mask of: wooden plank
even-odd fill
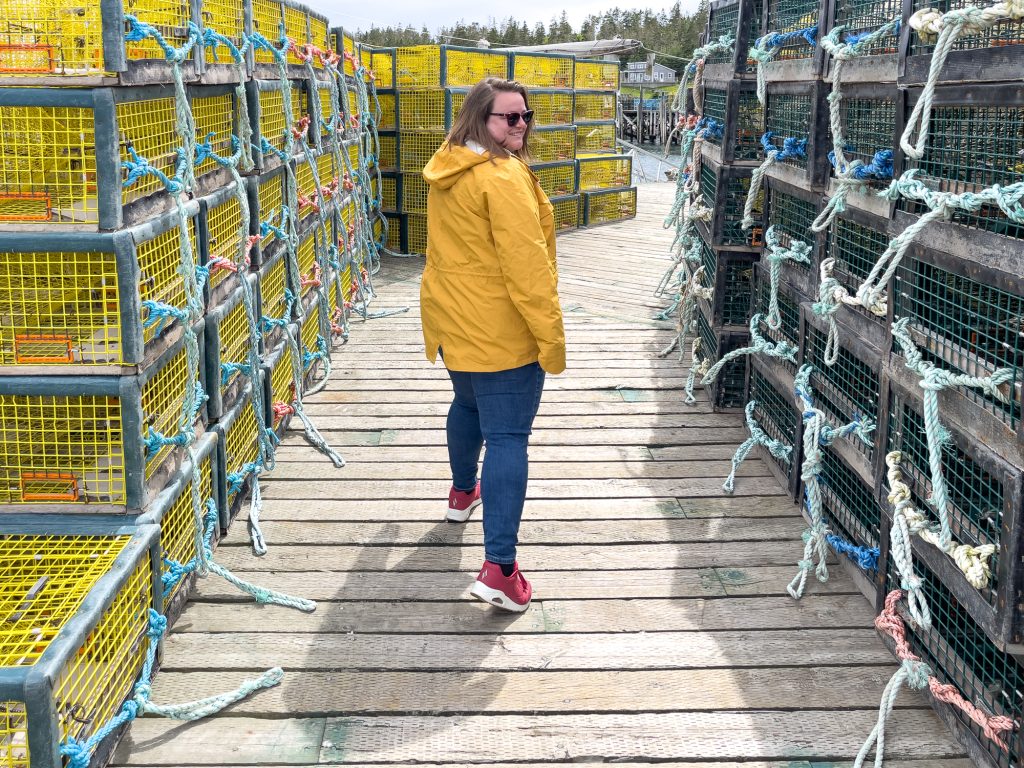
[[[603,599],[611,595],[618,599],[773,595],[783,597],[794,574],[793,567],[756,567],[618,571],[575,571],[568,577],[564,571],[531,570],[529,576],[537,595],[549,599]],[[470,599],[469,590],[477,573],[471,571],[430,573],[318,571],[305,572],[263,573],[258,577],[261,586],[319,601],[453,600]],[[194,600],[251,603],[251,598],[222,579],[210,577],[198,581]],[[815,594],[852,594],[858,589],[843,568],[835,567],[827,583],[815,585]]]
[[[673,414],[665,413],[643,414],[605,414],[567,418],[563,416],[538,413],[533,424],[533,431],[562,430],[655,429],[695,428],[699,427],[708,429],[735,428],[734,414],[707,414],[693,413]],[[365,430],[426,430],[441,431],[445,429],[446,417],[442,415],[432,416],[384,416],[368,414],[334,414],[321,412],[315,421],[320,430],[350,429],[354,427]]]
[[[436,718],[417,716],[331,718],[326,722],[319,763],[324,764],[415,762],[427,755],[436,763],[480,763],[506,759],[510,752],[523,761],[582,762],[596,755],[609,760],[657,761],[685,759],[739,761],[747,759],[836,761],[852,759],[877,718],[876,710],[845,711],[841,717],[823,711],[775,712],[702,712],[627,714],[463,716]],[[301,732],[317,732],[321,722],[319,718],[278,721],[241,717],[222,717],[184,725],[161,718],[137,719],[114,759],[125,766],[248,765],[275,757],[276,764],[296,764],[289,750],[275,756],[266,742],[267,732],[278,732],[283,724]],[[931,711],[912,709],[893,714],[897,726],[887,731],[886,752],[893,760],[923,755],[935,757],[962,757],[962,750],[942,729],[936,729]],[[250,745],[253,737],[262,737],[259,750]]]
[[[804,525],[795,517],[780,518],[736,519],[702,519],[668,518],[660,520],[633,520],[610,526],[606,521],[577,520],[573,521],[532,521],[520,528],[519,542],[522,547],[544,544],[609,545],[685,543],[799,541]],[[444,523],[398,523],[390,521],[373,523],[267,521],[261,526],[267,542],[273,544],[318,544],[329,541],[341,545],[390,546],[417,545],[423,547],[483,544],[483,527]],[[231,537],[222,542],[221,551],[237,546],[248,546],[247,542]]]
[[[301,614],[292,609],[273,606],[254,606],[226,610],[222,604],[189,603],[176,628],[197,632],[228,632],[251,631],[255,620],[262,634],[336,633],[340,632],[422,634],[564,633],[660,631],[702,632],[785,629],[869,629],[875,615],[861,594],[809,594],[796,602],[789,597],[718,598],[714,599],[535,600],[523,614],[500,612],[479,601],[438,602],[350,602],[325,605],[312,614]]]
[[[703,428],[661,429],[636,430],[632,429],[612,429],[579,431],[559,429],[539,430],[530,436],[530,445],[559,445],[576,446],[607,445],[634,445],[659,446],[685,444],[695,445],[712,444],[737,446],[750,436],[746,428],[737,427],[711,429]],[[363,431],[355,429],[332,430],[322,429],[325,439],[334,447],[350,445],[391,445],[410,446],[443,444],[444,434],[442,430],[375,430]],[[296,426],[289,431],[301,433],[301,428]]]
[[[412,715],[442,713],[447,717],[458,714],[601,713],[631,711],[639,700],[648,712],[784,710],[797,709],[869,709],[877,706],[883,690],[897,668],[892,662],[883,666],[755,668],[627,670],[594,670],[507,672],[487,670],[461,671],[353,671],[289,670],[280,684],[232,705],[232,714],[270,717],[284,713],[301,717],[331,717],[342,713],[354,715]],[[162,672],[153,686],[154,701],[189,701],[200,691],[232,691],[251,674],[244,671]],[[929,706],[924,694],[903,686],[896,700],[896,708]],[[679,695],[683,691],[701,692],[699,697],[688,699]]]
[[[596,390],[562,391],[545,390],[541,403],[541,408],[550,403],[619,403],[624,402],[675,403],[680,400],[679,393],[654,389],[611,388]],[[308,398],[310,404],[343,403],[363,404],[368,403],[407,403],[412,399],[405,391],[388,389],[376,392],[366,390],[352,391],[326,391],[318,393]],[[453,394],[450,390],[417,391],[415,403],[451,403]],[[701,388],[693,393],[698,402],[686,408],[692,408],[694,413],[708,411],[707,397]]]
[[[879,643],[874,629],[792,630],[703,633],[657,632],[515,635],[436,635],[326,634],[266,635],[256,631],[214,634],[175,631],[166,638],[161,673],[206,669],[231,670],[256,670],[278,665],[290,670],[504,670],[590,670],[599,669],[642,670],[764,667],[833,667],[871,665],[893,666],[893,656]]]
[[[269,539],[269,553],[257,559],[248,550],[248,546],[227,546],[228,542],[249,541],[245,531],[231,530],[216,554],[217,561],[233,571],[322,571],[345,570],[378,571],[469,571],[479,569],[484,554],[480,545],[430,547],[394,545],[391,541],[392,529],[385,525],[381,530],[379,546],[313,545],[280,545]],[[572,568],[580,570],[630,570],[646,568],[678,568],[777,566],[794,566],[803,551],[798,539],[782,541],[719,542],[683,544],[655,544],[604,546],[556,546],[532,545],[520,553],[524,571]]]
[[[967,758],[936,758],[893,760],[887,758],[885,762],[886,768],[975,768],[975,764]],[[775,761],[744,761],[741,768],[853,768],[853,762],[834,762],[812,764],[803,760],[779,762]],[[657,762],[658,768],[737,768],[736,763],[706,762],[676,762]],[[487,768],[551,768],[552,762],[544,763],[487,763]],[[480,763],[430,763],[435,768],[480,768]],[[651,763],[632,763],[616,762],[616,768],[651,768]],[[380,764],[348,764],[349,768],[380,768]],[[195,765],[187,765],[180,768],[200,768]],[[303,766],[302,768],[314,768],[314,766]],[[114,764],[111,768],[120,768]]]

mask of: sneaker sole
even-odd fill
[[[461,510],[453,508],[449,508],[445,517],[446,522],[461,523],[468,521],[471,516],[473,511],[482,504],[482,500],[477,500],[471,504],[468,508]]]
[[[521,605],[514,602],[499,590],[489,587],[480,581],[476,581],[470,592],[473,597],[499,608],[508,611],[518,613],[524,612],[529,606],[530,602]]]

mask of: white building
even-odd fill
[[[655,62],[652,67],[651,73],[647,74],[647,63],[642,61],[627,62],[626,68],[622,73],[622,84],[672,84],[676,82],[676,73],[670,68]]]

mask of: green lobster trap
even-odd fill
[[[216,456],[217,434],[207,431],[192,447],[195,463],[186,457],[180,471],[154,500],[144,514],[137,519],[139,524],[153,524],[159,526],[160,576],[163,582],[162,595],[163,611],[168,618],[168,627],[179,617],[196,578],[192,573],[175,580],[170,563],[184,565],[192,561],[198,554],[195,544],[195,517],[192,494],[193,472],[197,472],[199,477],[199,496],[201,503],[214,498],[214,490],[218,482]]]
[[[873,485],[865,483],[858,472],[846,459],[847,454],[842,453],[840,448],[846,441],[838,440],[830,446],[820,448],[820,468],[817,478],[821,498],[822,516],[830,534],[858,548],[878,551],[882,539],[888,539],[888,530],[882,531],[883,520],[881,507],[875,496]],[[854,579],[865,596],[873,598],[877,593],[878,571],[867,571]],[[806,483],[802,483],[802,493],[806,492]]]
[[[556,233],[577,228],[581,221],[581,196],[576,194],[553,198],[550,201],[553,208],[553,216]]]
[[[280,165],[273,170],[246,178],[248,202],[250,213],[250,236],[259,237],[250,253],[252,266],[259,268],[268,261],[285,246],[275,231],[286,229],[286,222],[282,219],[286,212],[285,197],[288,166]]]
[[[885,26],[899,20],[901,26],[893,30],[891,34],[882,36],[871,46],[861,45],[861,54],[844,62],[841,78],[845,92],[847,83],[854,81],[870,81],[876,83],[894,83],[899,69],[900,31],[905,18],[903,0],[835,0],[828,25],[822,32],[829,32],[840,26],[844,29],[839,37],[841,42],[849,42],[858,36],[873,33]],[[836,59],[827,53],[824,57],[824,74],[826,80],[832,80],[836,69]]]
[[[131,697],[147,653],[148,610],[161,608],[158,527],[153,525],[123,525],[115,521],[93,521],[64,516],[60,522],[25,519],[0,522],[0,570],[4,575],[0,598],[7,619],[0,645],[0,758],[6,768],[61,768],[66,762],[59,749],[69,739],[84,742],[110,720]],[[100,764],[106,762],[118,735],[114,735],[100,744],[94,759]]]
[[[714,381],[704,387],[710,403],[716,412],[726,412],[744,409],[746,402],[746,372],[749,355],[742,355],[726,364],[720,371]],[[706,313],[706,307],[699,307],[695,314],[696,322],[696,335],[700,340],[699,357],[712,365],[728,352],[749,345],[749,333],[733,333],[716,331],[710,318]]]
[[[0,88],[0,222],[9,229],[48,230],[55,225],[77,231],[114,230],[147,220],[174,205],[157,176],[130,177],[121,164],[143,158],[154,169],[172,178],[175,174],[181,142],[175,131],[175,100],[172,86],[150,86],[130,89],[105,89]],[[199,175],[211,169],[203,165],[196,169]]]
[[[408,131],[401,133],[400,140],[401,140],[398,161],[398,167],[403,173],[420,172],[446,139],[445,131]],[[384,152],[382,143],[381,155],[383,159]]]
[[[771,328],[767,322],[771,309],[771,284],[769,266],[762,262],[753,266],[754,276],[753,313],[763,316],[758,331],[769,341],[776,344],[783,342],[798,350],[801,346],[801,304],[804,299],[796,288],[784,280],[780,280],[777,288],[776,301],[778,308],[779,328]],[[782,358],[774,358],[772,363],[785,370],[790,379],[794,377],[797,369],[796,363]]]
[[[707,26],[701,43],[717,42],[724,37],[734,40],[730,48],[713,52],[705,58],[705,75],[706,79],[723,80],[731,79],[734,75],[755,72],[755,62],[748,55],[750,48],[761,34],[764,10],[762,0],[713,0],[709,5]]]
[[[820,253],[821,238],[809,228],[822,209],[821,197],[800,187],[769,177],[765,181],[765,232],[772,228],[779,245],[786,249],[792,249],[795,242],[802,242],[811,247],[808,255],[810,264],[801,264],[788,259],[782,262],[783,280],[792,284],[805,296],[817,296],[817,275],[815,267]]]
[[[557,197],[576,193],[576,164],[570,160],[561,162],[538,164],[531,165],[531,169],[540,184],[542,189],[549,198]]]
[[[46,372],[121,373],[125,367],[148,367],[163,352],[174,332],[161,334],[157,326],[146,326],[150,313],[143,301],[156,301],[184,311],[187,305],[186,284],[179,270],[181,262],[181,232],[176,212],[143,224],[113,233],[6,233],[0,236],[0,365],[11,373]],[[198,254],[196,227],[199,203],[187,203],[189,242],[194,254]]]
[[[48,375],[0,377],[0,503],[6,511],[119,513],[143,509],[180,462],[184,450],[173,446],[146,444],[151,431],[169,437],[177,436],[186,392],[201,385],[202,371],[190,379],[185,339],[181,336],[149,367],[137,375],[58,376]],[[201,400],[197,399],[192,423],[200,423],[205,418]],[[197,329],[202,344],[201,322]]]
[[[248,378],[249,354],[252,344],[247,310],[243,297],[243,289],[241,285],[224,301],[206,315],[204,357],[209,399],[207,403],[208,416],[212,421],[220,418],[236,401]],[[258,275],[252,274],[245,276],[250,285],[249,290],[253,298],[253,313],[255,322],[259,323],[261,309],[258,298]],[[256,336],[256,347],[260,351],[260,337]]]
[[[583,226],[590,226],[627,220],[636,217],[636,186],[627,188],[596,190],[581,193],[583,208]]]
[[[629,186],[632,181],[632,157],[628,155],[609,155],[602,153],[598,154],[578,154],[576,163],[578,170],[577,186],[580,191],[588,191]]]
[[[774,61],[807,60],[808,67],[802,67],[799,71],[803,76],[812,78],[819,73],[818,68],[821,62],[820,47],[816,45],[817,33],[824,25],[828,15],[828,3],[817,0],[765,0],[764,36],[790,35],[780,42],[780,50],[775,54]],[[806,31],[806,36],[795,34],[801,31]]]
[[[997,185],[1006,187],[1024,180],[1024,157],[1021,152],[1024,129],[1024,86],[988,85],[936,87],[933,97],[928,134],[923,157],[918,161],[907,158],[904,166],[918,170],[916,179],[933,190],[956,194],[977,193]],[[1014,222],[996,204],[984,202],[976,212],[954,211],[951,221],[960,227],[994,233],[1007,238],[1024,239],[1024,224]],[[973,231],[957,253],[970,259],[978,244]],[[922,204],[904,200],[900,204],[902,209],[913,214],[926,213],[929,209]],[[908,91],[908,107],[912,107],[921,97],[922,89]]]
[[[763,214],[764,189],[759,190],[751,212],[756,224],[745,231],[741,226],[744,216],[744,209],[751,186],[752,168],[730,165],[718,165],[709,158],[702,158],[699,179],[699,189],[704,206],[710,210],[710,221],[697,218],[697,225],[705,239],[717,246],[756,248],[764,246],[764,232],[761,222]]]
[[[748,328],[752,310],[754,291],[755,265],[760,257],[759,253],[720,250],[710,245],[701,237],[701,264],[704,268],[701,285],[713,290],[711,301],[700,300],[705,308],[705,314],[715,329],[742,332]]]
[[[250,122],[252,129],[253,158],[257,171],[262,173],[273,169],[282,162],[280,154],[286,151],[289,139],[300,120],[310,114],[310,85],[307,79],[289,79],[287,88],[283,87],[281,81],[276,80],[251,80],[246,84]],[[319,127],[310,125],[305,141],[310,147],[314,147]],[[302,139],[292,139],[292,156],[302,155]],[[286,98],[290,102],[293,121],[293,125],[288,125],[285,108]]]
[[[893,175],[893,148],[898,145],[897,125],[901,124],[902,114],[898,114],[900,101],[895,85],[882,86],[877,84],[848,84],[843,86],[843,98],[841,104],[840,115],[844,145],[844,156],[847,162],[860,161],[862,165],[860,171],[868,185],[862,193],[851,195],[848,199],[868,208],[874,202],[876,207],[888,209],[889,205],[871,193],[888,187]],[[830,158],[833,174],[838,175],[834,161]],[[888,213],[888,210],[876,210],[876,213]]]
[[[985,588],[979,590],[970,584],[953,559],[934,546],[912,536],[913,553],[917,562],[923,562],[957,598],[980,629],[1002,650],[1020,654],[1024,648],[1024,622],[1019,597],[1022,584],[1022,568],[1020,552],[1020,519],[1022,507],[1022,470],[1001,459],[973,437],[973,425],[960,423],[955,412],[940,408],[939,415],[949,437],[942,450],[941,460],[948,514],[953,542],[974,545],[992,545],[997,549],[988,562],[992,574]],[[915,506],[932,523],[938,524],[938,514],[927,502],[933,491],[933,485],[923,405],[916,386],[887,375],[884,387],[887,407],[881,444],[902,454],[900,469]],[[882,479],[881,494],[887,493],[889,484]]]
[[[988,376],[1001,367],[1011,371],[1011,379],[1000,387],[1005,401],[971,388],[958,388],[946,408],[957,408],[990,447],[1006,446],[1002,451],[1009,457],[1018,455],[1014,446],[1024,429],[1021,422],[1022,389],[1024,382],[1024,287],[1019,274],[1008,275],[994,270],[983,271],[960,260],[914,243],[895,273],[892,297],[894,317],[908,319],[911,338],[927,359],[943,369],[973,376]],[[893,344],[893,353],[902,354],[899,345]]]
[[[531,131],[529,138],[529,149],[535,163],[544,163],[571,160],[575,159],[577,147],[577,126],[565,126],[552,128],[539,128]]]
[[[578,91],[602,91],[615,92],[619,90],[619,79],[620,75],[618,62],[599,59],[576,59],[574,70],[574,82],[573,87]]]
[[[1019,17],[1014,19],[1006,18],[982,31],[963,33],[953,42],[942,71],[939,75],[939,82],[964,83],[987,81],[1004,81],[1019,84],[1021,57],[1024,53],[1024,20]],[[923,85],[927,80],[936,43],[936,38],[923,39],[912,29],[904,38],[903,58],[899,81],[901,85]],[[910,14],[927,9],[935,9],[944,14],[953,11],[963,10],[968,7],[992,7],[993,3],[975,3],[968,0],[940,0],[934,3],[923,0],[912,0],[909,9]]]
[[[761,138],[762,150],[773,149],[781,153],[783,158],[768,168],[767,175],[800,184],[805,188],[825,186],[831,168],[826,157],[832,146],[828,130],[828,84],[819,81],[809,82],[774,82],[768,84],[764,113],[765,135]]]
[[[510,56],[510,77],[529,88],[543,88],[570,89],[574,87],[574,70],[575,58],[570,55],[559,54],[512,52]]]
[[[704,151],[709,152],[714,160],[720,164],[741,161],[757,161],[762,159],[764,154],[760,140],[765,131],[764,124],[764,112],[751,82],[734,80],[726,83],[705,83],[703,97],[703,117],[712,128],[704,132]]]
[[[617,118],[617,100],[616,93],[604,91],[577,91],[574,96],[573,109],[573,118],[570,122],[590,122],[613,121]]]
[[[747,400],[756,402],[753,415],[757,423],[770,438],[792,448],[789,458],[779,458],[764,450],[762,455],[768,468],[786,491],[790,499],[796,499],[799,490],[800,480],[802,442],[802,419],[794,399],[794,382],[792,372],[779,365],[779,360],[753,355],[748,363]]]
[[[220,517],[221,532],[225,534],[241,507],[242,500],[251,489],[253,469],[260,457],[260,422],[263,418],[258,419],[251,402],[253,395],[252,382],[248,382],[238,401],[211,429],[217,434],[217,478],[216,499]],[[262,368],[258,375],[258,386],[262,387]],[[266,417],[261,411],[260,417]]]
[[[399,210],[404,213],[427,214],[427,200],[429,187],[421,173],[402,173],[400,177],[401,198],[399,202]]]
[[[617,151],[617,142],[614,122],[606,123],[577,123],[576,128],[576,151],[584,154],[603,153],[613,153]]]
[[[423,88],[456,87],[467,88],[488,77],[508,78],[508,53],[483,49],[441,45],[424,45],[397,48],[394,53],[395,73],[395,85],[399,90]]]

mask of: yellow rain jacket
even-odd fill
[[[466,146],[444,144],[434,155],[422,173],[429,186],[427,259],[421,285],[421,310],[426,356],[435,363],[439,346],[443,351],[445,365],[453,371],[486,372],[512,369],[537,361],[547,373],[558,374],[565,369],[565,338],[558,294],[553,208],[527,165],[516,157],[494,158],[488,153],[479,154]]]

